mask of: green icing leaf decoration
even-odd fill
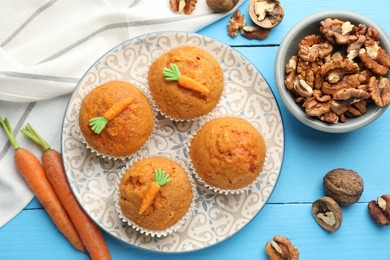
[[[166,184],[171,180],[168,173],[166,173],[161,169],[155,169],[154,173],[155,175],[155,182],[161,186],[165,185]]]
[[[108,122],[108,121],[105,117],[101,116],[103,117],[96,117],[89,120],[89,125],[90,125],[92,130],[97,134],[100,134],[103,130]]]
[[[178,81],[181,76],[180,70],[179,69],[177,65],[173,63],[172,63],[169,65],[170,69],[165,67],[163,70],[163,74],[165,78],[165,80],[172,81]]]

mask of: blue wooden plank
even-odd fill
[[[182,254],[160,254],[134,248],[118,241],[109,235],[105,234],[108,245],[114,259],[208,259],[268,259],[264,250],[265,243],[275,235],[280,235],[289,237],[293,244],[298,247],[301,254],[301,259],[319,259],[320,255],[330,259],[367,259],[375,254],[375,259],[382,260],[388,259],[390,252],[390,229],[377,226],[369,217],[366,203],[359,203],[351,206],[342,208],[344,219],[340,229],[335,233],[330,233],[320,228],[311,216],[311,204],[267,204],[258,216],[236,235],[212,247],[199,251]],[[85,255],[73,249],[63,236],[58,232],[43,210],[25,210],[0,230],[0,238],[1,244],[0,259],[87,259]]]
[[[288,236],[301,252],[301,259],[320,259],[324,258],[343,259],[390,259],[390,228],[380,227],[373,222],[368,215],[366,202],[383,193],[389,193],[388,170],[390,165],[389,148],[390,112],[388,111],[379,119],[371,125],[361,130],[346,134],[325,134],[308,128],[293,118],[281,103],[280,107],[285,125],[285,159],[280,179],[269,202],[257,217],[235,236],[213,247],[194,253],[176,255],[156,254],[134,248],[118,241],[107,234],[105,235],[114,259],[267,259],[264,250],[265,242],[275,234]],[[59,232],[43,210],[33,210],[42,206],[34,199],[17,217],[0,229],[0,259],[88,259],[86,256],[74,250]],[[283,37],[293,25],[307,15],[326,9],[344,9],[354,11],[370,17],[390,35],[390,26],[388,15],[390,8],[390,1],[338,1],[334,0],[322,1],[303,0],[299,1],[282,1],[286,14],[284,21],[272,31],[270,37],[263,41],[248,40],[239,35],[233,39],[227,35],[226,28],[230,15],[199,32],[234,46],[272,45],[280,43]],[[338,233],[331,234],[321,229],[312,219],[310,210],[311,202],[323,195],[321,181],[326,171],[337,167],[344,167],[353,169],[361,173],[365,181],[365,190],[360,203],[347,207],[343,207],[344,221]],[[273,77],[273,62],[278,47],[250,48],[235,48],[248,58],[261,72],[270,85],[280,103]],[[249,0],[240,8],[249,20],[246,10]]]

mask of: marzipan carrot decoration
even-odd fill
[[[17,169],[35,195],[59,230],[70,242],[76,249],[84,252],[85,250],[79,235],[76,229],[56,194],[48,180],[45,174],[41,164],[34,154],[18,145],[7,117],[3,120],[0,116],[0,123],[4,130],[11,144],[15,151],[14,155],[14,159]]]
[[[117,116],[125,109],[130,105],[133,99],[134,98],[130,97],[119,101],[116,103],[109,109],[105,112],[103,116],[90,119],[89,121],[91,128],[96,134],[100,134],[103,130],[108,122],[115,118]]]
[[[143,214],[144,211],[150,206],[160,190],[162,186],[166,184],[170,181],[169,174],[165,174],[164,170],[159,169],[155,169],[154,173],[155,177],[155,180],[149,186],[142,200],[139,211],[139,214]]]
[[[164,68],[163,73],[164,76],[166,80],[171,81],[178,81],[178,83],[181,87],[196,91],[204,95],[206,95],[209,93],[209,89],[195,80],[185,75],[182,75],[177,65],[173,63],[169,64],[170,68]]]
[[[87,250],[91,259],[111,259],[110,253],[100,228],[92,221],[80,206],[74,196],[71,190],[67,180],[63,166],[61,155],[56,150],[52,149],[49,145],[35,130],[30,124],[27,124],[25,128],[20,131],[36,144],[40,146],[43,152],[42,157],[42,161],[45,173],[50,183],[76,228],[81,238],[81,239]]]

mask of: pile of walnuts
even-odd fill
[[[320,22],[320,29],[321,35],[308,35],[299,42],[297,55],[291,57],[285,67],[285,85],[296,97],[295,101],[301,105],[308,116],[316,117],[325,122],[332,123],[345,122],[348,117],[355,117],[364,114],[367,109],[367,104],[373,103],[380,107],[385,106],[390,103],[390,81],[385,75],[389,72],[390,58],[384,49],[380,47],[380,35],[376,29],[363,24],[355,25],[350,22],[328,18]]]

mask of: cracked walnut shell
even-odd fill
[[[279,1],[275,0],[250,0],[248,12],[251,19],[255,24],[261,27],[266,29],[270,29],[280,24],[283,19],[284,15],[284,10]]]
[[[332,232],[336,232],[340,228],[342,221],[342,213],[341,209],[339,205],[333,198],[329,197],[322,197],[314,202],[312,205],[312,213],[314,218],[319,225],[326,230]]]

